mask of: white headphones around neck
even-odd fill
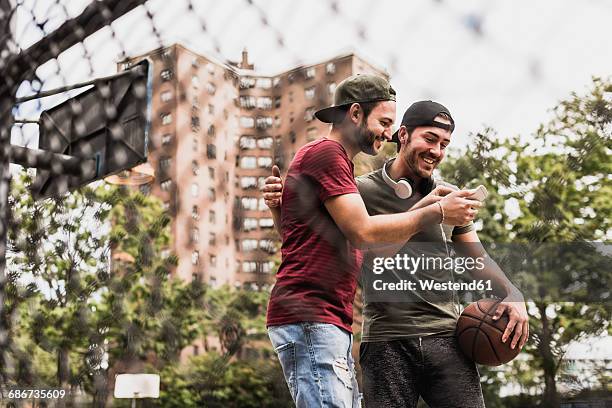
[[[392,159],[385,163],[382,167],[382,177],[386,184],[392,188],[397,196],[402,199],[406,199],[411,197],[413,193],[412,187],[407,179],[402,178],[397,182],[391,178],[388,174],[386,169],[387,165],[391,164],[394,159]]]

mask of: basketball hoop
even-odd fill
[[[154,170],[151,165],[148,163],[143,163],[132,168],[104,178],[104,180],[108,183],[116,185],[137,186],[148,184],[155,180]]]

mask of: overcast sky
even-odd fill
[[[77,46],[62,55],[59,61],[47,64],[37,71],[47,88],[112,73],[119,55],[124,50],[128,55],[147,51],[158,46],[179,42],[198,52],[224,59],[238,60],[245,46],[258,71],[274,74],[300,63],[314,63],[351,50],[390,72],[392,84],[398,92],[398,121],[407,106],[415,100],[433,99],[445,104],[458,122],[453,145],[457,147],[465,144],[468,132],[481,130],[484,124],[491,126],[503,136],[521,134],[526,137],[550,117],[549,110],[573,91],[586,92],[592,76],[610,76],[612,72],[611,22],[612,3],[604,0],[544,0],[540,1],[444,0],[343,0],[339,1],[319,0],[299,1],[277,0],[193,0],[193,11],[188,10],[189,0],[150,0],[145,7],[140,7],[86,41],[87,57],[82,46]],[[90,1],[77,0],[43,1],[25,0],[18,15],[17,34],[19,44],[23,49],[44,35],[33,23],[31,9],[39,22],[46,21],[44,29],[48,33],[70,16],[77,16]],[[27,116],[30,105],[19,113]],[[152,21],[146,16],[147,10],[154,16]],[[22,93],[30,92],[24,86]]]

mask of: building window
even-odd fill
[[[296,141],[297,137],[295,132],[294,131],[290,131],[289,135],[289,139],[291,143],[296,143]]]
[[[256,82],[254,78],[248,77],[241,77],[240,80],[239,85],[240,89],[245,89],[252,88],[254,87]]]
[[[163,81],[168,81],[172,79],[173,77],[173,71],[170,69],[165,69],[161,71],[160,76]]]
[[[211,187],[211,188],[208,189],[208,199],[211,201],[215,201],[216,199],[216,193],[215,189]]]
[[[213,105],[212,104],[208,104],[208,113],[211,115],[213,115],[215,110]]]
[[[282,100],[281,96],[277,96],[276,98],[275,96],[274,103],[274,107],[276,108],[280,108],[281,106],[281,100]]]
[[[314,114],[315,110],[314,107],[310,107],[305,110],[304,119],[307,122],[309,122],[313,120],[314,118]]]
[[[169,102],[172,98],[172,92],[170,91],[165,91],[161,93],[160,96],[162,102]]]
[[[245,135],[240,138],[239,144],[241,149],[255,149],[257,144],[255,137]]]
[[[162,125],[168,125],[172,123],[172,114],[170,113],[162,113],[161,116]]]
[[[255,273],[257,269],[257,263],[253,261],[243,261],[242,264],[242,272],[245,273]]]
[[[263,251],[267,252],[268,253],[275,253],[276,249],[275,245],[273,241],[268,239],[263,239],[259,241],[259,248]]]
[[[270,149],[272,146],[273,142],[273,138],[271,137],[264,137],[257,140],[257,147],[261,149]]]
[[[195,243],[199,242],[199,229],[196,227],[192,227],[190,231],[190,238],[193,243]]]
[[[199,145],[198,138],[194,136],[192,139],[192,147],[193,151],[197,153],[199,150]]]
[[[200,85],[200,81],[198,76],[196,75],[192,75],[191,82],[192,85],[194,89],[198,89]]]
[[[191,257],[192,265],[198,265],[199,263],[199,251],[195,250],[192,253]]]
[[[315,95],[315,88],[313,85],[312,87],[306,88],[305,91],[305,98],[308,99],[314,99]]]
[[[246,210],[250,210],[254,211],[257,210],[258,206],[258,202],[257,198],[253,197],[242,197],[241,199],[241,203],[242,209]]]
[[[208,81],[206,89],[209,94],[214,95],[216,92],[216,87],[213,83],[209,82]]]
[[[331,82],[327,84],[327,87],[329,95],[333,95],[335,91],[336,87],[336,83],[335,82]]]
[[[212,224],[216,224],[216,212],[213,210],[209,210],[209,222]]]
[[[261,265],[261,272],[267,274],[271,273],[273,270],[274,266],[274,262],[272,261],[268,261],[266,262],[262,262]]]
[[[240,140],[240,147],[243,149],[254,149],[258,146],[258,141],[255,137],[251,136],[242,136]]]
[[[192,115],[191,118],[191,128],[193,132],[199,132],[200,128],[200,119],[198,115]]]
[[[245,176],[240,178],[240,187],[243,189],[249,189],[258,187],[257,178],[255,177]]]
[[[256,120],[256,125],[258,129],[265,129],[269,128],[273,126],[273,119],[272,117],[262,116],[258,116]]]
[[[214,232],[210,232],[209,235],[209,246],[215,246],[216,244],[216,234]]]
[[[258,188],[263,188],[263,187],[265,184],[266,177],[261,176],[259,177],[258,178]]]
[[[274,227],[274,223],[272,218],[263,218],[259,219],[259,226],[262,228],[272,228]]]
[[[163,134],[161,140],[163,146],[166,146],[170,144],[172,140],[172,135],[170,134]]]
[[[257,249],[258,244],[257,240],[253,239],[243,239],[241,243],[241,250],[246,252],[248,251],[252,251],[256,249]]]
[[[207,71],[210,75],[214,75],[215,71],[215,65],[209,62],[206,66]]]
[[[241,116],[240,119],[240,126],[246,128],[253,128],[255,123],[254,118],[246,116]]]
[[[274,120],[274,124],[277,128],[281,126],[281,117],[277,115],[278,116],[275,116]]]
[[[216,132],[215,127],[214,125],[210,125],[208,128],[207,132],[208,136],[213,137],[215,137]]]
[[[272,108],[272,98],[270,97],[258,97],[257,100],[257,108],[259,109],[263,109],[267,110]]]
[[[162,181],[160,184],[160,186],[161,190],[166,191],[170,191],[172,187],[172,180],[168,179],[169,180]]]
[[[197,161],[198,160],[193,160],[192,163],[192,172],[194,176],[195,176],[199,175],[199,165]]]
[[[209,263],[210,267],[216,267],[217,265],[217,259],[215,255],[210,254],[209,257]]]
[[[306,79],[310,79],[315,77],[316,71],[315,67],[310,67],[306,69],[305,73],[305,77]]]
[[[197,183],[193,183],[192,182],[190,192],[191,190],[191,196],[193,197],[197,197],[199,194],[199,187]]]
[[[266,156],[260,156],[262,157],[258,157],[257,160],[258,167],[263,168],[271,168],[273,164],[273,160],[272,157]]]
[[[209,179],[213,181],[215,180],[215,169],[212,167],[208,167],[208,169]]]
[[[160,168],[166,170],[169,168],[170,168],[172,160],[170,157],[161,157],[159,163]]]
[[[256,81],[256,86],[257,88],[268,89],[272,87],[272,80],[269,78],[258,78]]]
[[[240,106],[241,108],[250,109],[255,108],[256,104],[256,98],[253,96],[240,96],[239,101]]]
[[[216,157],[216,146],[212,144],[207,144],[207,158],[210,159],[215,159]]]
[[[263,197],[260,197],[258,201],[258,210],[260,211],[264,211],[268,209],[267,204],[266,206],[265,201]]]
[[[326,74],[335,74],[336,70],[336,68],[335,64],[330,62],[326,64]]]
[[[243,229],[244,231],[248,231],[252,230],[257,229],[258,224],[258,220],[255,218],[244,218],[243,223]]]
[[[191,216],[193,220],[199,220],[199,208],[197,205],[193,205],[192,208]]]
[[[281,80],[281,78],[279,77],[275,77],[274,79],[273,77],[272,84],[275,88],[276,87],[280,86]]]
[[[196,111],[199,109],[200,105],[199,97],[197,95],[193,95],[192,98],[192,110]]]
[[[240,167],[244,169],[253,169],[257,167],[257,161],[256,157],[252,156],[244,156],[240,158]]]

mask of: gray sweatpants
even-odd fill
[[[454,337],[424,337],[422,338],[411,338],[392,341],[362,343],[360,347],[360,363],[363,374],[363,395],[366,408],[416,408],[420,396],[432,408],[485,408],[478,371],[475,364],[462,353]]]

